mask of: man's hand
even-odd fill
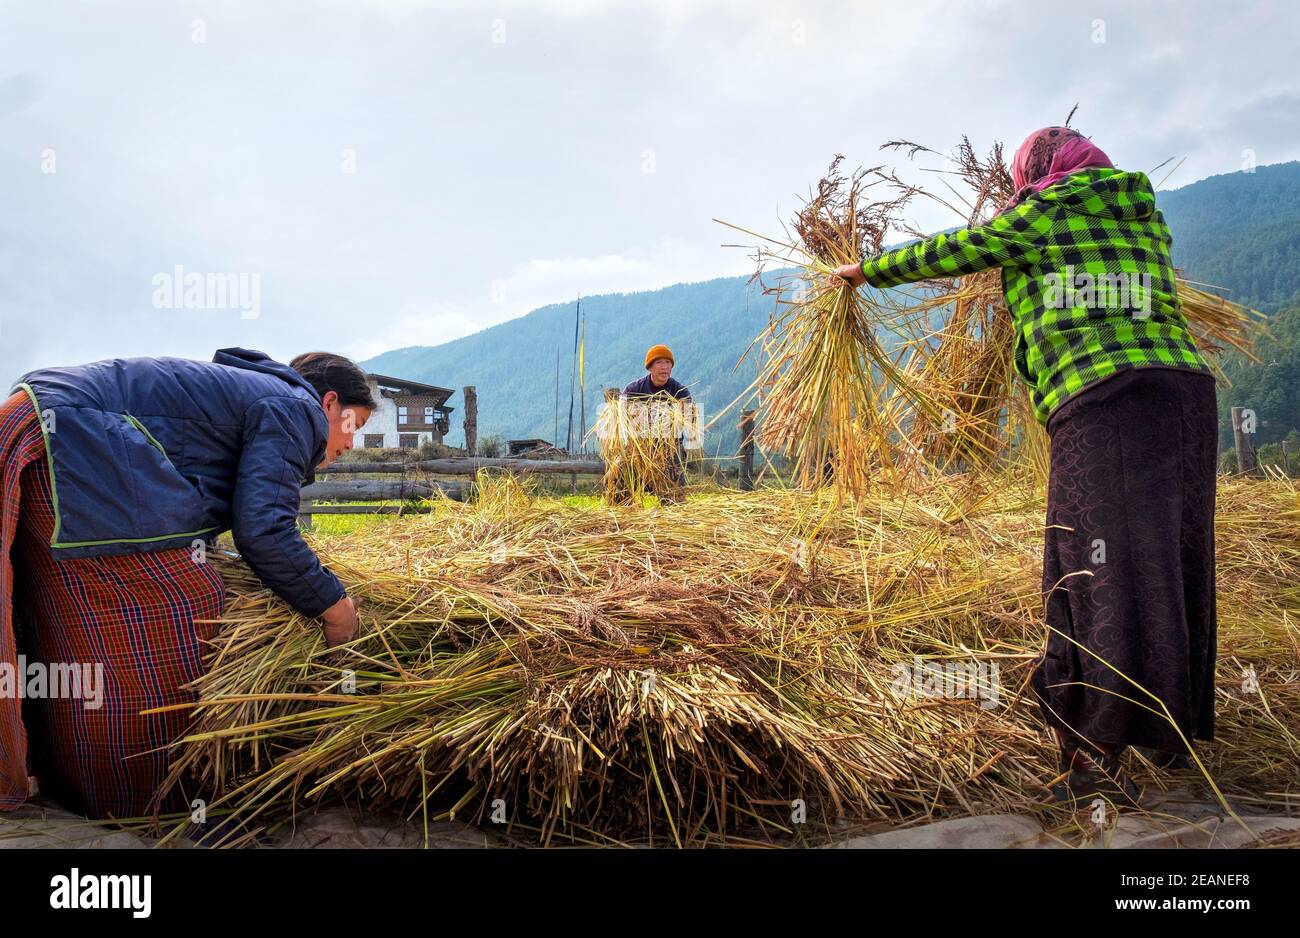
[[[345,596],[322,614],[324,637],[329,647],[335,647],[352,639],[356,635],[358,628],[357,605],[352,598]]]
[[[860,265],[848,264],[839,267],[834,271],[835,275],[841,278],[854,287],[860,287],[866,284],[866,277]]]

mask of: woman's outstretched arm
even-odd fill
[[[922,280],[971,274],[995,267],[1034,264],[1041,256],[1041,247],[1050,229],[1050,222],[1037,200],[1026,200],[1008,212],[994,218],[986,224],[939,235],[865,260],[861,266],[845,265],[835,272],[856,287],[867,283],[876,287],[889,287]]]

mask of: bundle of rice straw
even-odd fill
[[[176,747],[170,786],[207,802],[216,830],[178,819],[172,830],[225,846],[248,843],[318,805],[345,803],[403,813],[419,824],[448,816],[477,822],[527,842],[678,845],[799,841],[826,835],[841,815],[852,823],[891,824],[974,814],[1045,811],[1055,749],[1024,681],[1044,641],[1039,590],[1043,497],[1022,480],[990,477],[977,499],[958,498],[951,478],[936,478],[911,494],[873,485],[856,511],[824,491],[703,494],[687,510],[586,508],[536,499],[510,478],[482,479],[476,504],[435,501],[432,512],[313,541],[362,604],[363,632],[343,650],[325,649],[317,626],[280,603],[238,562],[222,561],[229,594],[223,627],[208,652],[193,733]],[[1218,514],[1220,638],[1217,741],[1197,752],[1218,790],[1257,811],[1296,805],[1300,763],[1300,496],[1292,480],[1223,481]],[[1132,766],[1149,785],[1168,781],[1138,761]],[[509,823],[489,823],[499,807]]]
[[[590,434],[597,438],[605,468],[605,496],[607,504],[643,504],[646,494],[654,494],[663,499],[681,498],[685,481],[679,474],[683,435],[699,434],[694,402],[679,400],[664,392],[645,397],[631,398],[620,397],[615,393],[608,393]]]
[[[838,266],[859,262],[883,249],[888,232],[900,229],[898,215],[910,196],[906,192],[878,201],[868,201],[867,189],[888,181],[875,169],[860,169],[847,177],[839,170],[843,157],[839,154],[793,221],[793,239],[764,238],[756,256],[761,270],[767,264],[798,267],[796,275],[783,277],[768,292],[776,294],[777,309],[767,329],[754,341],[767,355],[757,385],[764,404],[759,443],[793,461],[799,486],[813,488],[832,480],[836,492],[860,497],[878,474],[898,485],[894,452],[904,434],[898,391],[905,392],[910,407],[939,417],[920,387],[910,385],[899,364],[918,339],[912,320],[894,294],[855,289],[833,274]]]
[[[928,282],[912,313],[942,320],[938,328],[914,348],[906,368],[915,386],[924,388],[933,410],[916,410],[907,431],[910,453],[924,455],[923,463],[951,469],[985,469],[1015,448],[1037,475],[1045,478],[1047,466],[1047,439],[1034,414],[1026,386],[1017,377],[1012,360],[1015,338],[1013,322],[1002,292],[1000,270],[994,269],[973,275]],[[953,190],[967,211],[964,221],[973,226],[985,223],[1014,195],[1014,186],[999,144],[994,144],[987,158],[981,160],[968,139],[964,137],[951,158],[957,169],[951,170],[966,187],[966,193]],[[889,177],[899,192],[935,198],[930,192]],[[882,148],[909,148],[912,155],[926,150],[918,145],[895,140]],[[912,236],[923,239],[925,234],[912,229]]]
[[[1197,346],[1221,380],[1226,380],[1215,358],[1227,347],[1231,347],[1258,365],[1262,360],[1254,350],[1254,344],[1260,338],[1268,335],[1266,314],[1231,302],[1223,297],[1199,288],[1207,285],[1212,290],[1217,288],[1207,284],[1201,284],[1179,277],[1177,281],[1179,304],[1194,334]]]

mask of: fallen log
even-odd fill
[[[319,481],[301,488],[301,499],[305,502],[316,500],[358,501],[373,500],[405,500],[434,497],[437,493],[444,493],[451,498],[463,501],[468,495],[472,484],[463,482],[443,482],[432,480],[401,479],[397,480],[337,480]]]
[[[349,473],[391,473],[396,474],[413,471],[435,474],[475,474],[480,469],[499,469],[522,473],[576,473],[600,475],[605,471],[604,462],[598,459],[548,460],[513,458],[463,457],[452,457],[406,463],[402,462],[368,463],[360,461],[348,461],[317,469],[317,474]]]
[[[429,513],[430,509],[428,505],[389,505],[385,504],[363,505],[347,505],[319,504],[303,502],[300,509],[300,514],[306,516],[317,514],[387,514],[400,515]]]

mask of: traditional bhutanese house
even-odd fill
[[[453,390],[409,380],[376,374],[368,374],[368,383],[378,406],[364,426],[354,437],[354,448],[417,448],[425,442],[441,443],[450,426],[450,415],[453,409],[445,405]]]

